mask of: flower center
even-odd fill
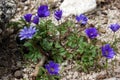
[[[90,35],[93,35],[93,32],[91,32]]]
[[[53,72],[54,70],[54,68],[49,69]]]
[[[105,54],[108,55],[109,52],[107,50]]]

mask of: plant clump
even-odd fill
[[[26,58],[36,62],[40,60],[41,61],[43,57],[45,58],[44,62],[41,62],[44,64],[39,64],[39,71],[36,75],[38,79],[53,80],[59,79],[60,77],[60,64],[66,60],[74,59],[79,66],[79,69],[77,70],[81,70],[85,72],[89,72],[91,70],[95,70],[95,68],[102,68],[105,66],[100,65],[99,62],[101,58],[106,57],[106,62],[108,59],[112,59],[116,54],[115,50],[114,52],[113,44],[106,44],[102,43],[103,46],[100,47],[96,45],[97,41],[97,37],[101,35],[98,34],[100,34],[96,27],[94,27],[88,24],[88,17],[83,14],[78,15],[76,16],[76,20],[79,25],[79,28],[84,27],[84,31],[83,29],[82,31],[77,28],[74,22],[69,20],[61,23],[62,24],[59,23],[62,17],[63,11],[61,10],[55,10],[54,13],[54,18],[58,21],[58,25],[55,25],[50,19],[46,19],[49,15],[50,17],[50,12],[47,5],[41,5],[38,9],[36,14],[35,15],[28,13],[30,14],[25,14],[24,17],[21,18],[21,20],[23,27],[21,27],[21,29],[19,33],[19,36],[20,40],[24,40],[24,44],[22,46],[26,47],[28,49],[28,53],[26,54],[25,55]],[[110,30],[111,28],[113,32],[116,32],[119,28],[118,24],[114,24],[110,26]],[[87,24],[90,26],[89,28],[87,25]],[[108,64],[107,62],[105,65]],[[34,22],[34,26],[33,24]]]

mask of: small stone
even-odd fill
[[[100,74],[97,76],[96,75],[96,80],[102,80],[106,78],[106,75]]]
[[[78,77],[78,72],[74,72],[73,76],[73,80],[74,79]]]
[[[97,0],[99,3],[104,2],[106,1],[104,0]]]
[[[118,80],[114,77],[111,78],[105,79],[103,80]]]
[[[106,18],[105,17],[103,24],[107,24],[108,23],[108,19]]]
[[[0,29],[0,35],[2,33],[2,29]]]
[[[64,14],[63,12],[63,16],[68,17],[66,16],[73,15],[79,15],[92,10],[96,7],[97,3],[96,5],[96,0],[71,0],[67,1],[69,0],[64,0],[62,4],[60,5],[60,9],[63,10]]]
[[[118,74],[114,76],[117,78],[120,78],[120,74]]]
[[[28,10],[29,9],[27,5],[26,7],[25,5],[24,10]]]
[[[74,73],[70,71],[69,72],[68,74],[71,75]]]
[[[19,60],[17,63],[17,67],[21,68],[19,67],[21,67],[21,62]]]
[[[120,74],[120,68],[116,68],[118,69],[115,69],[115,73],[118,74]]]
[[[8,77],[4,76],[6,77],[2,77],[2,80],[9,80]]]
[[[21,8],[17,8],[17,11],[21,11]]]
[[[101,45],[102,47],[102,42],[98,40],[96,43],[96,46],[100,47]]]
[[[64,80],[68,80],[65,78],[61,79]]]
[[[24,74],[23,77],[25,80],[30,80],[28,78],[28,74]]]
[[[106,30],[103,28],[99,28],[99,32],[104,33],[106,33]]]
[[[56,1],[52,0],[47,0],[49,4],[50,3],[54,3]]]
[[[70,79],[71,79],[71,76],[73,75],[69,75],[65,78]]]
[[[16,71],[14,74],[15,77],[19,79],[23,77],[22,72],[23,71]]]

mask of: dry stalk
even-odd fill
[[[43,56],[42,58],[36,66],[35,69],[34,73],[31,74],[32,77],[36,77],[38,75],[39,71],[39,68],[41,65],[42,67],[46,59],[46,56]]]

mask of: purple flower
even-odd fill
[[[25,13],[24,18],[27,22],[31,22],[32,14],[26,14]]]
[[[49,63],[45,65],[45,67],[50,75],[58,75],[59,73],[59,69],[60,71],[59,66],[60,65],[52,61],[49,62]]]
[[[117,24],[112,24],[110,25],[110,29],[114,32],[116,32],[120,27],[120,25],[116,23]]]
[[[113,51],[113,47],[112,49],[109,44],[107,44],[101,47],[102,53],[103,56],[109,59],[113,58],[115,54],[114,49]]]
[[[40,23],[39,22],[39,17],[38,16],[34,16],[32,22],[36,24]]]
[[[59,10],[55,11],[54,15],[55,17],[58,21],[61,19],[62,15],[62,10]]]
[[[93,27],[89,27],[91,28],[87,28],[85,31],[86,35],[90,38],[92,39],[97,37],[98,33],[97,29]]]
[[[21,30],[19,34],[20,40],[27,39],[31,39],[35,33],[37,31],[35,27],[30,26],[29,28],[25,27]]]
[[[80,23],[84,25],[87,24],[88,19],[87,16],[86,16],[82,14],[78,16],[76,16],[76,20],[79,22],[82,22]]]
[[[46,5],[41,5],[38,9],[37,13],[39,17],[46,17],[50,15],[50,13],[48,9],[48,6]]]

